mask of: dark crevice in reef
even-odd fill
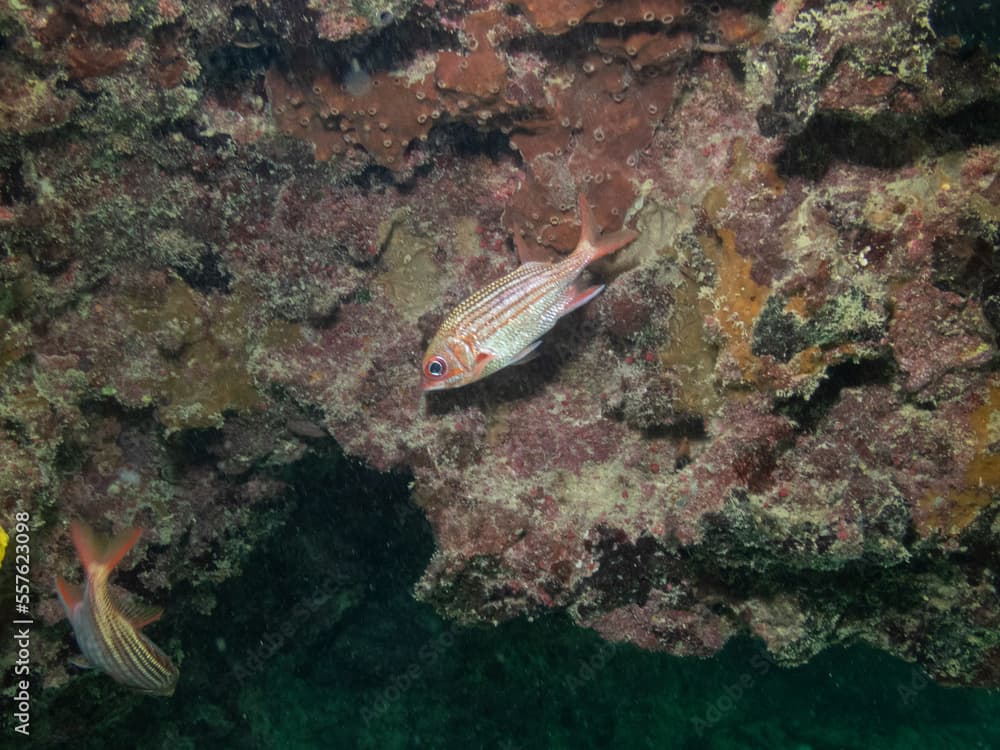
[[[1000,231],[993,227],[980,227],[974,225],[964,227],[962,234],[950,241],[936,240],[933,245],[933,283],[939,288],[969,298],[978,300],[982,307],[983,315],[992,328],[995,334],[1000,333],[1000,237]]]
[[[587,581],[588,588],[592,588],[597,594],[594,608],[601,611],[608,611],[633,603],[644,605],[656,578],[657,542],[651,537],[643,536],[631,543],[624,532],[605,527],[598,530],[600,535],[596,542],[586,542],[589,549],[601,562],[600,566]]]
[[[293,19],[294,14],[268,13],[268,6],[260,6],[254,11],[245,10],[249,16],[232,21],[242,29],[246,40],[236,40],[238,46],[253,44],[271,48],[266,54],[268,64],[276,63],[286,72],[306,70],[328,70],[337,81],[356,75],[361,86],[365,77],[376,72],[405,67],[419,50],[460,50],[462,46],[456,33],[429,19],[426,10],[417,8],[401,21],[391,18],[380,24],[376,22],[371,30],[348,39],[335,42],[323,40],[317,41],[311,37],[312,29],[305,14],[298,20]]]
[[[193,263],[183,266],[174,266],[174,269],[189,286],[206,294],[216,292],[225,294],[229,292],[232,275],[224,266],[224,261],[221,256],[210,248],[206,248],[200,253],[197,263]]]
[[[918,119],[890,113],[882,113],[864,121],[854,118],[823,112],[813,117],[803,131],[791,136],[776,163],[779,172],[784,178],[803,177],[814,181],[822,178],[832,163],[837,161],[885,169],[896,169],[929,155],[994,142],[1000,138],[1000,99],[976,102],[949,116],[926,119]],[[779,126],[768,126],[766,116],[762,126],[763,130],[774,131]]]
[[[234,8],[230,14],[228,29],[228,44],[202,49],[198,57],[203,85],[207,90],[231,88],[239,88],[256,77],[272,63],[281,44],[281,39],[272,28],[262,23],[251,7],[241,5]]]
[[[520,154],[511,148],[509,136],[494,128],[484,131],[477,129],[466,123],[456,122],[451,122],[433,129],[431,137],[451,145],[454,155],[461,158],[467,158],[483,155],[496,162],[505,157],[516,157],[520,162]]]
[[[687,569],[706,585],[726,590],[732,599],[767,598],[787,592],[801,592],[809,601],[809,609],[832,608],[846,616],[875,616],[884,611],[906,611],[923,606],[925,585],[919,582],[926,575],[953,576],[954,570],[938,552],[914,552],[905,565],[886,567],[884,561],[875,561],[864,558],[849,560],[830,570],[804,568],[797,564],[795,554],[784,554],[780,547],[763,541],[756,543],[749,541],[722,519],[708,530],[702,542],[689,550],[690,558]]]
[[[701,441],[707,439],[708,435],[705,422],[705,418],[699,415],[692,415],[679,417],[669,425],[663,425],[646,428],[642,431],[644,436],[650,439],[657,439],[672,438],[679,439],[684,438]]]
[[[202,428],[198,429],[185,429],[176,434],[168,443],[175,464],[186,466],[196,466],[216,462],[217,458],[211,447],[223,439],[223,434],[221,430],[214,428]]]
[[[0,167],[0,204],[9,205],[16,203],[29,202],[34,201],[34,195],[26,188],[23,175],[23,160],[13,159]]]
[[[776,411],[794,421],[801,432],[809,432],[813,430],[838,400],[841,392],[845,388],[859,387],[869,385],[887,385],[891,383],[895,367],[895,362],[888,358],[843,363],[830,367],[825,378],[808,399],[799,395],[777,400]]]

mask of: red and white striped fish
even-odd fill
[[[180,673],[168,656],[142,633],[140,629],[162,616],[162,609],[135,603],[123,605],[116,600],[108,585],[109,575],[141,536],[142,529],[127,529],[106,544],[101,544],[86,525],[74,522],[71,526],[72,539],[85,572],[85,582],[82,587],[57,577],[57,592],[72,626],[78,646],[90,665],[106,673],[119,683],[143,692],[167,696],[173,694]]]
[[[528,262],[470,296],[449,314],[430,343],[422,361],[421,384],[424,391],[461,387],[481,379],[507,366],[526,361],[541,342],[540,337],[550,330],[560,318],[590,301],[604,289],[603,284],[580,289],[577,282],[584,268],[597,259],[610,254],[632,242],[638,236],[633,230],[622,230],[604,237],[598,237],[591,208],[581,194],[579,203],[582,226],[580,241],[571,255],[556,263]]]

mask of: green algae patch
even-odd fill
[[[0,318],[0,371],[29,353],[31,345],[31,337],[26,325]]]
[[[75,92],[64,90],[59,86],[58,75],[43,79],[32,74],[24,67],[16,62],[5,60],[0,63],[0,91],[3,95],[0,99],[0,131],[7,133],[32,134],[50,130],[63,124],[75,110],[81,100]]]
[[[247,412],[260,407],[261,399],[248,368],[249,349],[247,317],[250,310],[242,295],[204,297],[179,279],[173,279],[159,295],[130,296],[129,323],[132,329],[133,343],[146,349],[139,358],[127,364],[124,380],[116,384],[115,397],[127,406],[140,407],[156,405],[156,418],[169,431],[221,427],[227,412]]]
[[[386,270],[377,277],[376,284],[405,319],[414,322],[424,313],[436,306],[439,301],[438,286],[443,275],[433,257],[436,246],[432,238],[414,231],[408,224],[394,216],[389,227],[380,227],[380,236],[384,237],[384,241],[380,243],[384,249],[383,260]]]
[[[261,405],[260,397],[246,368],[246,356],[234,355],[214,337],[208,337],[195,343],[185,351],[180,366],[173,368],[162,384],[163,402],[157,411],[158,420],[170,431],[222,426],[224,412],[247,412]]]

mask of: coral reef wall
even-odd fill
[[[1000,685],[1000,602],[997,597],[1000,376],[996,372],[1000,300],[1000,68],[986,52],[934,34],[925,1],[736,3],[641,0],[350,2],[338,0],[15,2],[0,8],[0,510],[5,528],[16,509],[32,512],[37,616],[48,624],[34,653],[44,686],[65,684],[71,644],[46,581],[80,575],[65,529],[77,517],[106,530],[135,523],[149,530],[123,567],[122,586],[169,607],[211,610],[213,584],[241,573],[244,559],[290,512],[280,469],[329,439],[378,469],[411,472],[414,498],[431,524],[437,546],[416,593],[457,621],[495,621],[561,609],[608,639],[679,654],[711,655],[738,631],[759,636],[780,663],[800,663],[832,644],[859,639],[919,663],[941,682]],[[467,294],[518,264],[509,238],[517,231],[538,259],[557,259],[577,241],[576,195],[583,192],[606,232],[629,224],[641,233],[631,246],[595,269],[608,291],[555,329],[536,360],[459,391],[419,394],[419,356],[445,314]]]

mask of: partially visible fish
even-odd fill
[[[135,603],[124,605],[116,600],[108,585],[109,575],[142,535],[142,529],[128,529],[105,544],[100,543],[85,524],[74,522],[71,526],[72,538],[85,573],[84,585],[71,584],[57,576],[57,592],[72,626],[78,646],[90,665],[106,673],[119,683],[146,693],[168,696],[173,694],[180,673],[168,656],[142,633],[140,629],[161,617],[163,609]]]
[[[540,337],[550,330],[560,318],[590,301],[604,289],[603,284],[579,289],[577,281],[584,268],[597,259],[610,254],[627,245],[638,236],[633,230],[622,230],[604,237],[598,237],[592,212],[582,194],[579,203],[582,226],[580,240],[572,254],[557,263],[528,262],[470,296],[449,314],[430,343],[422,361],[421,386],[424,391],[461,387],[481,379],[509,365],[527,362],[541,342]]]

